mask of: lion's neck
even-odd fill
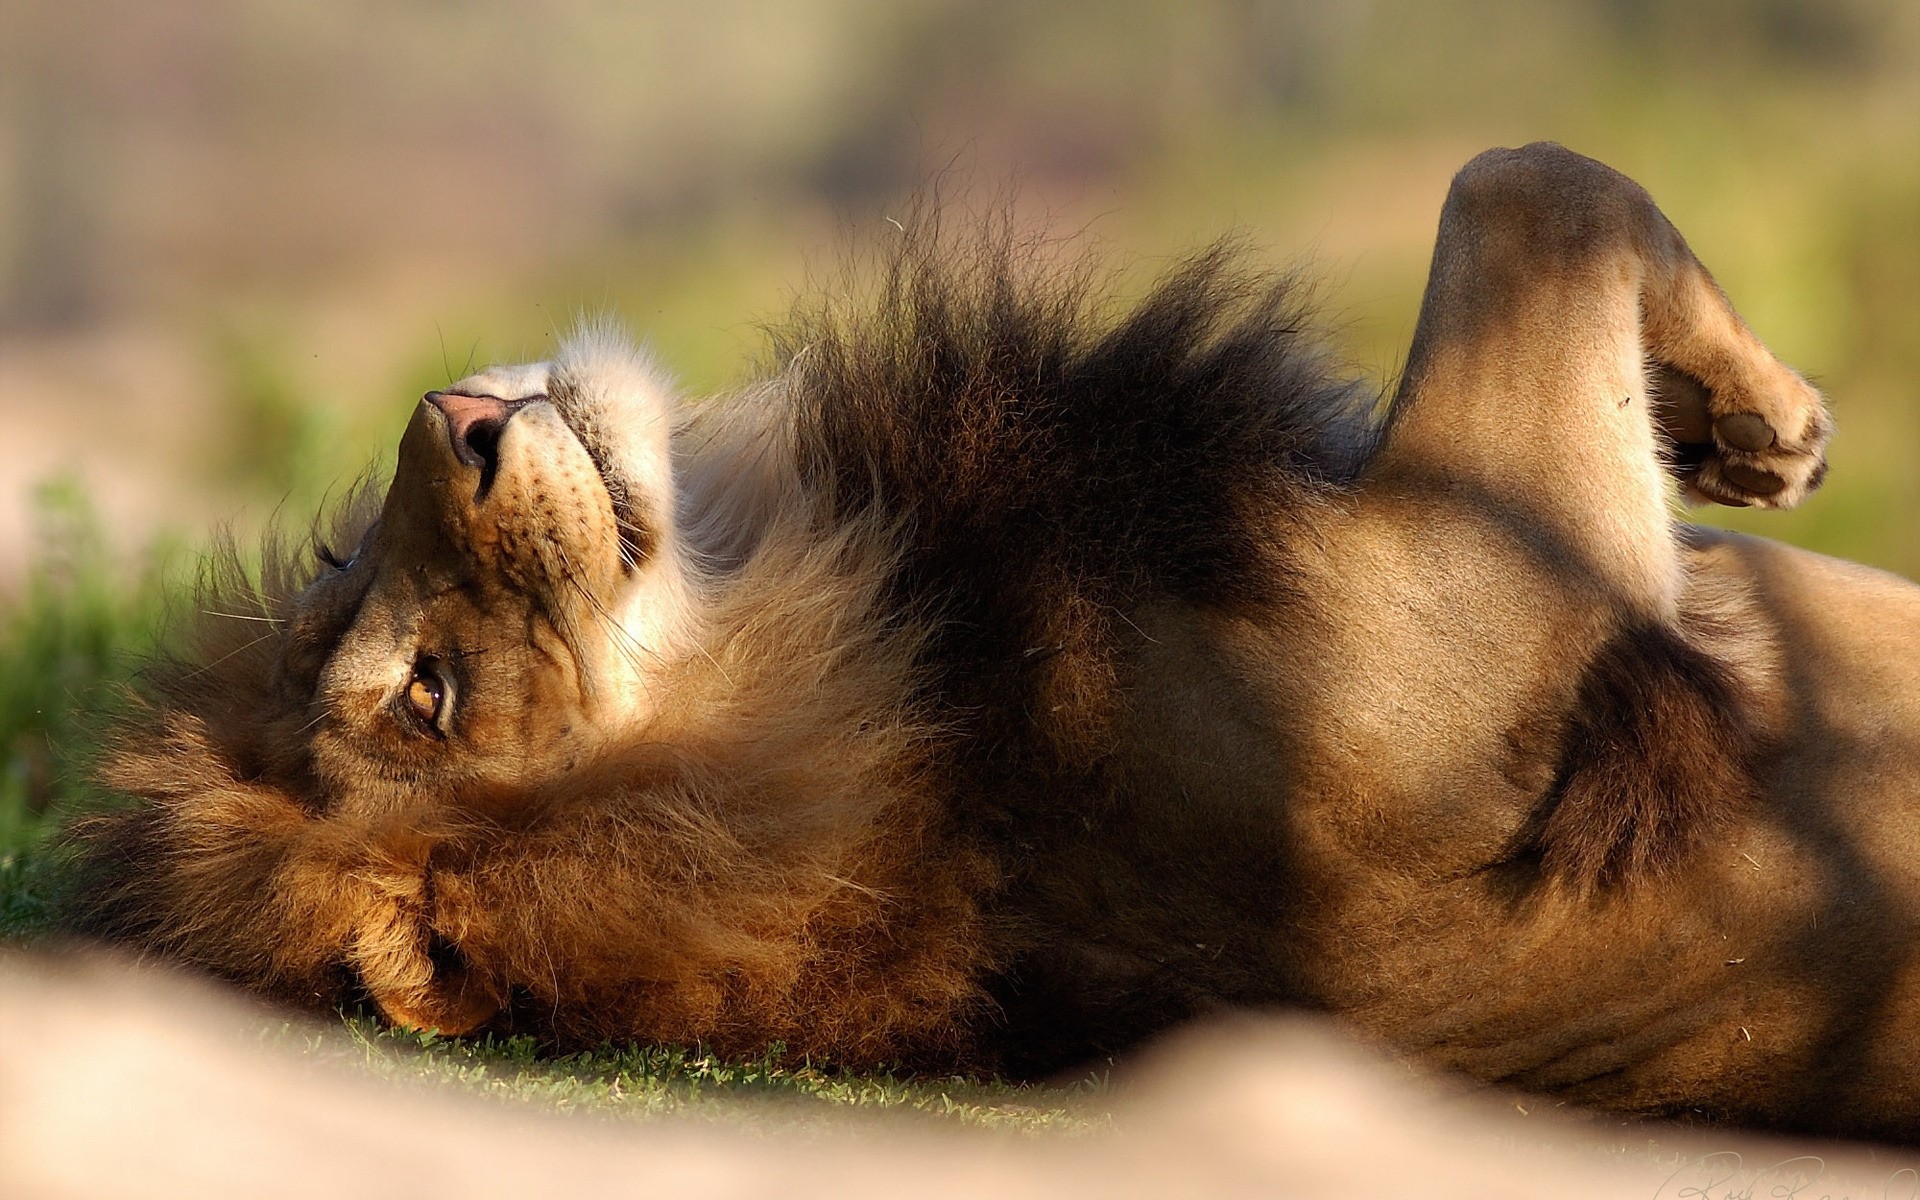
[[[673,529],[658,541],[654,556],[640,566],[611,616],[618,625],[611,653],[627,724],[647,724],[660,713],[656,682],[661,670],[699,652],[710,585],[696,556]]]
[[[784,397],[777,387],[763,387],[679,411],[660,471],[670,498],[648,516],[657,534],[653,555],[639,569],[617,612],[622,629],[622,700],[630,725],[646,725],[660,717],[663,681],[678,662],[713,654],[707,643],[720,635],[714,620],[772,527],[789,524],[805,501],[794,472],[785,431]]]

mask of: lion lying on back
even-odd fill
[[[1480,156],[1454,182],[1406,372],[1387,415],[1321,355],[1288,289],[1204,253],[1117,317],[1080,275],[1039,276],[1015,247],[907,236],[871,303],[822,303],[780,336],[780,370],[737,396],[682,407],[646,359],[610,334],[587,332],[547,364],[488,370],[421,401],[384,500],[353,507],[308,558],[274,559],[259,589],[217,565],[201,620],[120,736],[105,777],[139,802],[76,828],[86,867],[73,922],[305,1005],[369,997],[392,1020],[457,1032],[502,1027],[573,1043],[616,1037],[787,1049],[836,1061],[1039,1072],[1122,1049],[1184,1017],[1229,1005],[1323,1007],[1420,1060],[1605,1106],[1899,1135],[1920,1125],[1920,978],[1909,958],[1920,888],[1910,849],[1920,828],[1920,590],[1860,567],[1671,522],[1672,480],[1698,500],[1784,507],[1818,486],[1828,422],[1819,395],[1760,346],[1644,191],[1601,165],[1548,145]]]

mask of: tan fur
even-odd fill
[[[560,1029],[593,1040],[612,1030],[747,1050],[781,1038],[799,1053],[829,1050],[867,1061],[949,1040],[979,996],[969,981],[982,963],[972,897],[992,881],[985,865],[962,849],[903,874],[922,842],[939,837],[939,814],[916,769],[930,729],[899,705],[903,664],[916,634],[875,619],[871,577],[859,560],[886,544],[851,531],[825,539],[772,535],[708,618],[706,653],[678,663],[656,683],[672,700],[642,738],[601,755],[592,765],[514,796],[510,817],[421,807],[402,822],[383,812],[315,822],[270,789],[235,786],[208,794],[163,832],[182,869],[167,936],[199,947],[198,915],[229,920],[232,892],[269,898],[256,929],[223,927],[226,954],[270,958],[272,980],[311,987],[342,949],[374,996],[398,1019],[446,1027],[449,1003],[425,942],[435,933],[461,948],[467,967],[456,988],[479,987],[496,1000],[465,1025],[493,1016],[513,981],[532,1005],[581,1016]],[[195,731],[181,730],[171,745],[129,747],[113,759],[108,782],[138,794],[202,775],[219,752]],[[910,889],[912,920],[881,923],[877,915]],[[866,971],[886,972],[894,986],[879,995],[860,987]],[[213,850],[216,844],[245,846],[245,858]],[[251,972],[252,962],[212,964]]]
[[[410,428],[383,515],[353,565],[305,584],[276,569],[260,599],[213,590],[206,628],[111,760],[108,781],[144,802],[81,830],[90,872],[80,923],[291,997],[336,1001],[361,985],[392,1018],[457,1031],[490,1020],[575,1041],[623,1035],[1034,1071],[1121,1049],[1171,1022],[1226,1005],[1311,1004],[1429,1062],[1628,1111],[1687,1111],[1873,1133],[1920,1132],[1920,875],[1910,851],[1920,831],[1920,588],[1792,550],[1675,525],[1670,494],[1766,507],[1796,503],[1819,483],[1829,422],[1820,395],[1758,343],[1645,191],[1599,164],[1549,145],[1481,155],[1449,194],[1408,366],[1383,426],[1309,347],[1282,302],[1203,255],[1120,321],[1099,313],[1083,276],[1032,285],[1006,243],[947,273],[909,237],[867,325],[803,318],[780,375],[677,416],[668,498],[655,441],[625,436],[633,417],[658,430],[664,391],[610,343],[455,386],[462,405],[525,405],[501,423],[491,492],[431,397]],[[443,737],[408,729],[394,704],[417,655],[460,664],[464,707]]]

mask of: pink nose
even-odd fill
[[[457,458],[465,464],[490,473],[497,465],[498,440],[502,429],[517,411],[536,397],[508,400],[488,395],[476,396],[431,390],[422,398],[441,411],[447,418],[450,444]]]

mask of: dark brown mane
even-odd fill
[[[1175,265],[1132,304],[1121,304],[1090,261],[1060,266],[1055,247],[1002,230],[967,240],[928,216],[908,222],[886,253],[870,295],[804,304],[774,340],[796,395],[797,455],[802,471],[844,520],[879,512],[908,529],[893,603],[938,617],[928,679],[940,706],[975,731],[976,766],[998,774],[978,792],[1008,806],[1010,780],[1085,769],[1099,751],[1115,699],[1114,656],[1137,604],[1162,596],[1208,606],[1271,606],[1286,588],[1285,537],[1296,518],[1352,479],[1371,445],[1373,392],[1333,369],[1300,281],[1248,268],[1244,251],[1227,241]]]

